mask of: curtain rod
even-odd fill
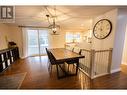
[[[37,26],[17,26],[20,27],[31,28],[47,28],[49,27],[45,27]]]

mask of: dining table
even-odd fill
[[[63,77],[75,75],[77,75],[79,66],[79,60],[80,58],[84,58],[85,56],[79,54],[65,48],[50,48],[52,49],[48,49],[52,54],[54,56],[57,69],[57,75],[59,79],[60,77],[59,76],[59,72],[58,68],[60,67],[64,73],[64,76],[61,77]],[[75,64],[76,68],[75,67],[76,71],[75,69],[76,72],[74,74],[70,74],[60,66],[62,65],[58,63],[60,63]]]

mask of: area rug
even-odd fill
[[[4,77],[0,76],[0,89],[19,89],[26,75],[26,71],[25,73],[13,74],[14,75],[2,76]]]

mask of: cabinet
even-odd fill
[[[19,52],[18,47],[15,47],[11,48],[0,50],[0,72],[1,72],[6,69],[6,68],[12,64],[18,59],[19,59]]]

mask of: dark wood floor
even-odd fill
[[[17,61],[13,64],[6,70],[0,74],[0,76],[5,76],[13,74],[22,73],[26,72],[27,73],[25,78],[20,88],[21,89],[126,89],[127,87],[127,67],[126,65],[122,65],[122,71],[120,72],[109,75],[91,80],[83,73],[80,71],[79,71],[77,76],[73,76],[64,78],[59,80],[57,79],[55,67],[53,67],[52,73],[49,73],[48,69],[47,60],[47,56],[43,56],[41,57],[31,57],[24,59],[17,60]]]

